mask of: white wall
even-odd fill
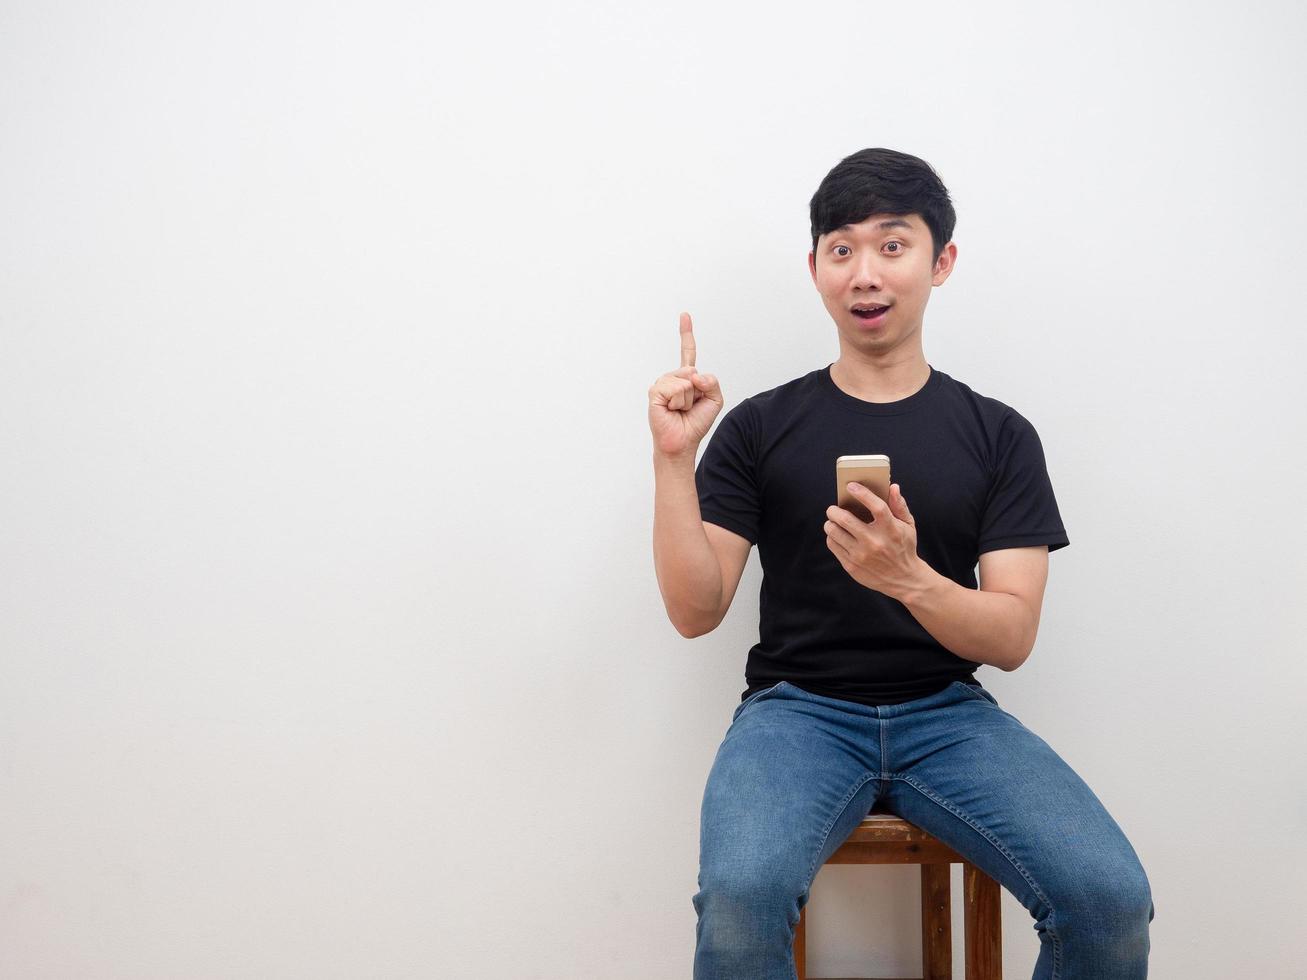
[[[648,385],[677,364],[677,314],[694,314],[701,369],[719,375],[729,404],[834,360],[837,334],[807,276],[808,199],[830,166],[862,146],[892,146],[931,160],[955,195],[959,264],[926,313],[925,350],[931,364],[1022,411],[1039,428],[1072,547],[1053,556],[1038,648],[1019,672],[979,671],[1001,701],[1084,775],[1133,841],[1154,885],[1153,977],[1293,977],[1307,822],[1301,712],[1307,671],[1303,492],[1304,39],[1307,15],[1293,3],[1024,6],[978,4],[662,5],[641,9],[596,4],[12,3],[0,15],[0,977],[13,978],[649,978],[690,976],[702,784],[738,698],[757,620],[757,552],[725,625],[688,642],[666,620],[654,576]],[[918,965],[915,868],[833,868],[820,872],[810,904],[812,973],[908,973]],[[1029,914],[1004,892],[1007,977],[1028,977],[1039,947]]]

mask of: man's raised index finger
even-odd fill
[[[689,312],[681,312],[680,319],[681,367],[695,367],[696,348],[692,332],[692,322]]]

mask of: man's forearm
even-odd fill
[[[916,588],[898,597],[922,626],[944,647],[959,657],[1008,671],[1016,669],[1027,658],[1033,647],[1037,625],[1027,605],[1016,595],[967,588],[937,572],[922,559]]]

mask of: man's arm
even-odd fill
[[[870,522],[835,504],[827,508],[827,545],[855,582],[899,600],[940,644],[959,657],[1010,671],[1020,666],[1033,650],[1048,567],[1048,545],[992,550],[980,555],[981,577],[980,590],[969,589],[938,573],[918,555],[916,525],[898,484],[891,484],[888,502],[856,481],[848,483],[849,492],[873,513]]]
[[[682,635],[690,639],[716,627],[723,591],[723,575],[720,561],[707,535],[700,511],[695,481],[694,448],[681,458],[670,458],[656,451],[653,455],[655,478],[655,500],[653,530],[653,546],[656,576],[668,616]]]
[[[1035,644],[1048,568],[1048,547],[1040,546],[989,551],[981,556],[981,589],[971,590],[938,573],[920,558],[915,585],[899,597],[919,623],[944,647],[961,658],[995,666],[1010,673],[1026,661]]]

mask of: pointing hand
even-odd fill
[[[724,403],[720,388],[714,376],[699,373],[695,367],[696,349],[690,313],[681,313],[680,318],[680,368],[663,375],[649,388],[649,419],[656,452],[669,457],[694,457],[699,443],[706,434]]]

